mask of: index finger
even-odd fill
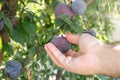
[[[49,46],[49,50],[58,61],[62,64],[63,64],[64,59],[65,61],[66,56],[57,49],[52,43],[48,43],[47,46]]]

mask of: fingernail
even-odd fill
[[[48,46],[49,43],[48,43],[44,45],[44,48]]]

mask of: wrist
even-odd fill
[[[119,51],[120,53],[120,50],[116,50],[115,47],[117,46],[105,44],[103,45],[102,46],[98,52],[96,56],[96,63],[95,74],[100,74],[109,76],[114,77],[120,77],[119,73],[120,75],[120,67],[119,63],[120,59],[119,60],[120,55]]]
[[[109,56],[107,51],[109,51],[111,46],[110,46],[106,44],[102,44],[97,51],[95,55],[95,74],[101,74],[105,75],[106,74],[106,70],[107,66],[105,66],[107,62],[108,64],[108,60],[109,61],[107,57]]]

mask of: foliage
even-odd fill
[[[6,80],[7,79],[5,74],[4,71],[6,64],[9,60],[17,60],[23,65],[23,69],[22,73],[18,79],[19,80],[27,80],[32,77],[32,80],[50,80],[50,78],[54,78],[52,80],[57,76],[60,76],[61,80],[84,80],[88,79],[99,80],[111,80],[113,79],[112,78],[105,76],[93,75],[87,76],[79,75],[68,72],[65,71],[59,68],[55,65],[54,64],[47,55],[44,49],[44,45],[50,41],[53,37],[58,35],[61,34],[65,34],[65,32],[70,31],[73,33],[80,33],[80,34],[85,30],[94,29],[98,33],[97,38],[98,38],[104,41],[109,41],[107,37],[112,29],[112,25],[109,20],[110,20],[108,15],[116,9],[117,9],[118,13],[120,13],[120,0],[95,0],[88,6],[86,11],[85,14],[75,16],[70,19],[67,18],[66,15],[60,15],[60,17],[64,20],[58,20],[55,18],[54,11],[55,7],[59,2],[63,2],[70,5],[72,1],[68,0],[18,0],[1,0],[0,3],[0,7],[1,11],[0,16],[4,21],[4,30],[0,32],[1,37],[0,38],[0,51],[1,49],[0,56],[0,60],[2,59],[0,66],[0,78],[1,80],[5,79]],[[13,25],[13,20],[18,20],[18,21],[14,27]],[[74,50],[77,50],[77,47],[75,45],[71,45]],[[89,1],[87,0],[83,0],[87,3]],[[7,34],[6,35],[5,37],[3,33]],[[57,75],[59,74],[60,73],[61,75]]]

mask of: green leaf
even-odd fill
[[[3,15],[3,19],[9,32],[11,33],[13,29],[13,28],[12,24],[10,20],[7,16],[3,14],[2,17]]]
[[[93,75],[100,80],[110,80],[110,77],[109,76],[99,75]]]
[[[14,29],[11,35],[11,38],[15,41],[23,45],[24,43],[29,41],[30,38],[29,38],[28,34],[24,31],[23,27],[23,23],[19,23],[19,24],[16,29]]]
[[[61,20],[55,19],[55,23],[56,27],[60,26],[65,23]]]
[[[26,22],[24,23],[23,24],[23,28],[27,34],[28,33],[30,35],[35,35],[36,33],[37,28],[35,24],[27,22]]]
[[[28,54],[29,52],[28,57],[32,58],[33,54],[35,54],[36,47],[34,45],[31,49],[30,47]]]
[[[14,52],[12,46],[6,43],[4,43],[3,46],[3,50],[10,54],[14,54],[12,53]]]
[[[83,31],[82,27],[80,27],[80,23],[76,21],[72,22],[65,14],[61,14],[60,17],[60,19],[61,17],[63,21],[69,25],[72,30],[74,30],[74,32],[78,32],[76,33],[81,32]]]
[[[11,36],[12,39],[17,42],[23,45],[24,43],[24,38],[21,34],[21,33],[15,30],[13,30],[13,32]]]

